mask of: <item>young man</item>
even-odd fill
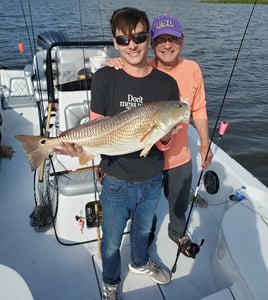
[[[188,103],[191,110],[194,123],[200,138],[200,152],[202,164],[202,168],[206,169],[209,165],[213,156],[210,150],[206,159],[206,156],[209,145],[209,140],[207,118],[206,104],[204,84],[201,70],[198,64],[194,61],[185,59],[181,57],[181,52],[183,47],[184,37],[181,23],[177,18],[171,15],[165,14],[153,20],[150,33],[152,40],[151,45],[155,54],[155,58],[149,62],[150,65],[172,76],[177,81],[180,91],[180,100]],[[192,178],[192,168],[189,145],[188,144],[188,129],[189,123],[184,122],[181,126],[176,136],[170,138],[174,141],[165,145],[157,144],[164,153],[165,161],[163,182],[165,195],[169,203],[169,212],[170,222],[168,228],[169,237],[180,246],[181,252],[188,257],[195,257],[195,247],[188,236],[183,236],[186,223],[185,211],[187,210]],[[124,66],[124,62],[119,58],[108,60],[107,65],[119,69]]]
[[[121,280],[120,276],[121,270],[120,248],[123,232],[129,218],[131,217],[131,231],[130,236],[131,256],[129,266],[129,270],[135,274],[149,276],[155,283],[166,284],[170,282],[170,273],[151,261],[148,251],[148,243],[154,215],[161,196],[164,157],[162,152],[155,145],[146,157],[140,157],[140,151],[126,155],[114,156],[102,155],[100,165],[101,170],[105,175],[102,182],[102,189],[100,197],[102,208],[102,238],[101,249],[104,287],[103,292],[103,299],[117,299],[118,285]],[[93,76],[91,95],[92,95],[90,116],[91,120],[104,116],[112,116],[127,109],[153,101],[178,100],[178,89],[176,81],[166,74],[157,70],[148,64],[147,57],[148,47],[150,43],[149,22],[147,15],[142,11],[132,8],[123,8],[114,12],[110,20],[115,50],[119,51],[124,67],[118,71],[113,68],[105,67],[97,71]],[[63,143],[67,150],[58,150],[57,153],[66,154],[74,156],[82,150]]]
[[[170,274],[151,261],[148,252],[148,240],[154,214],[160,199],[162,183],[163,154],[154,146],[147,157],[139,157],[139,152],[118,156],[102,156],[100,168],[106,175],[103,180],[102,191],[100,196],[102,207],[102,229],[103,233],[101,246],[104,289],[104,298],[108,299],[117,289],[120,279],[121,266],[120,251],[122,236],[127,220],[131,216],[131,231],[130,235],[131,253],[131,260],[129,266],[129,270],[134,273],[149,276],[156,282],[160,284],[167,284],[170,280]],[[148,18],[144,12],[131,8],[124,8],[114,12],[111,19],[111,27],[115,49],[119,51],[121,58],[124,62],[124,67],[119,71],[106,67],[96,72],[93,79],[92,86],[91,119],[102,116],[112,116],[127,109],[152,101],[171,100],[178,99],[178,90],[176,82],[170,77],[148,65],[147,58],[148,46],[150,42],[149,33],[149,23]]]

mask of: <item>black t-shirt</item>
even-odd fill
[[[113,116],[122,111],[133,108],[152,101],[171,101],[178,100],[179,93],[176,81],[168,75],[154,68],[149,75],[141,78],[132,77],[122,70],[116,70],[110,67],[104,67],[96,72],[93,77],[91,95],[91,111],[106,116]],[[163,168],[164,162],[163,153],[153,146],[147,157],[140,157],[140,151],[124,155],[116,156],[112,156],[102,155],[100,166],[103,171],[108,174],[121,179],[132,182],[137,182],[146,180],[161,173]]]

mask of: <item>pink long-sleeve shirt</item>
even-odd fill
[[[169,70],[159,68],[156,64],[155,60],[150,61],[151,65],[168,74],[174,78],[177,81],[180,93],[180,100],[188,103],[190,108],[193,120],[203,119],[207,120],[206,103],[204,83],[202,73],[200,67],[195,61],[178,58],[178,63],[176,67]],[[171,147],[168,145],[163,147],[165,159],[165,164],[164,169],[173,168],[184,164],[190,161],[190,151],[188,143],[188,133],[189,121],[179,124],[183,126],[176,135]]]

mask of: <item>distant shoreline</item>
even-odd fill
[[[253,0],[201,0],[198,2],[207,3],[218,3],[241,4],[253,4],[256,2]],[[268,0],[258,0],[256,4],[268,4]]]

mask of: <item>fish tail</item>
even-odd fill
[[[46,145],[47,139],[46,137],[40,136],[19,135],[18,135],[14,137],[19,140],[23,145],[25,152],[31,167],[32,171],[38,168],[45,159],[49,155],[51,148]]]

